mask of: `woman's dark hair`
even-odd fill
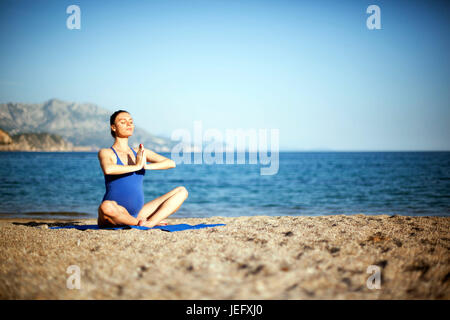
[[[124,110],[119,110],[115,112],[111,115],[110,120],[110,125],[111,125],[115,124],[115,120],[118,114],[124,112],[129,113],[128,111]],[[111,132],[112,137],[115,138],[116,136],[115,137],[115,133],[111,128],[110,134]]]

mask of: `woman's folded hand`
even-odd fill
[[[144,168],[144,167],[146,163],[146,158],[145,149],[143,145],[144,144],[140,144],[139,146],[139,150],[138,150],[136,159],[136,163],[140,169]]]

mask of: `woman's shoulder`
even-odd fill
[[[107,153],[112,152],[114,151],[110,148],[100,148],[99,151],[99,153]]]
[[[99,157],[104,156],[111,156],[113,154],[113,150],[110,148],[102,148],[98,151],[98,155]]]
[[[111,148],[101,148],[98,153],[98,157],[101,162],[104,161],[106,161],[110,163],[116,163],[116,156]]]

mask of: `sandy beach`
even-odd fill
[[[450,217],[430,217],[337,215],[315,217],[284,216],[280,217],[259,216],[231,218],[222,217],[182,219],[169,219],[171,224],[225,223],[226,226],[169,233],[159,230],[103,230],[49,229],[49,226],[69,224],[96,224],[94,219],[64,220],[15,219],[0,219],[0,299],[450,299]],[[67,288],[68,266],[78,266],[80,271],[80,289]],[[368,289],[367,280],[374,274],[368,271],[369,266],[378,266],[381,277],[380,288]]]

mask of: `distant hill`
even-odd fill
[[[74,146],[72,143],[65,141],[60,135],[45,133],[22,133],[11,136],[0,128],[0,151],[91,151],[89,147]]]
[[[11,137],[10,137],[8,133],[0,129],[0,145],[4,145],[13,143],[13,141]]]
[[[66,147],[75,151],[96,151],[102,148],[110,147],[114,141],[110,134],[109,118],[113,111],[104,109],[94,104],[86,103],[65,102],[58,99],[51,99],[43,103],[38,104],[8,103],[0,104],[0,128],[9,133],[12,139],[17,134],[44,133],[49,135],[22,136],[21,142],[32,141],[35,145],[39,139],[47,139],[43,145],[49,146],[53,142],[61,148]],[[136,126],[133,135],[129,140],[130,146],[137,147],[139,143],[143,143],[145,147],[158,152],[168,152],[175,143],[167,138],[155,136]],[[68,144],[58,141],[58,137],[62,138]]]

